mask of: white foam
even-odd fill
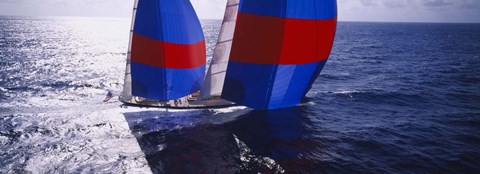
[[[42,173],[54,171],[59,171],[67,173],[91,172],[96,173],[108,172],[119,173],[151,173],[147,162],[143,153],[140,148],[136,139],[132,134],[123,114],[126,109],[117,107],[111,108],[111,105],[97,105],[95,109],[91,107],[79,108],[73,108],[62,110],[57,113],[50,113],[36,116],[44,121],[35,126],[46,128],[55,133],[48,136],[39,134],[26,137],[21,139],[23,146],[27,146],[38,147],[35,153],[29,156],[30,159],[26,162],[26,170],[33,173]],[[19,128],[25,129],[30,126],[24,120]]]

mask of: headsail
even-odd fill
[[[172,100],[184,97],[199,90],[204,81],[206,57],[205,41],[202,29],[197,16],[189,0],[139,0],[137,3],[137,10],[134,16],[134,24],[131,42],[131,58],[129,67],[131,71],[131,89],[128,87],[124,88],[124,93],[155,100]],[[127,77],[125,82],[129,82]]]
[[[220,32],[218,38],[217,43],[215,47],[213,57],[208,71],[206,76],[204,85],[200,92],[200,98],[201,100],[219,96],[222,94],[226,71],[230,54],[235,27],[239,4],[239,0],[228,0],[225,13]]]
[[[276,1],[268,0],[242,0],[240,5],[231,54],[226,75],[222,98],[232,101],[238,104],[258,109],[271,109],[294,106],[298,104],[309,90],[323,68],[329,56],[332,46],[336,29],[337,13],[336,0],[280,0]]]
[[[126,64],[125,75],[124,80],[123,91],[119,97],[121,101],[127,101],[132,100],[132,97],[133,99],[131,84],[132,86],[131,79],[131,56],[132,40],[136,15],[138,3],[138,0],[135,0],[134,3],[133,11],[132,16],[132,22],[130,32],[130,39],[128,49]]]

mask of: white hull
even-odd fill
[[[159,101],[146,99],[139,97],[124,98],[120,97],[119,100],[124,103],[126,104],[133,105],[151,107],[169,108],[184,109],[191,109],[214,108],[222,108],[234,106],[237,105],[234,103],[223,99],[201,100],[197,100],[197,98],[192,97],[188,96],[190,97],[185,97],[180,99],[167,101]]]

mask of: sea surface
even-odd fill
[[[340,22],[332,54],[322,73],[302,104],[296,107],[269,111],[257,111],[243,107],[197,110],[178,110],[125,106],[116,99],[106,103],[101,102],[108,91],[120,92],[122,88],[130,24],[130,19],[7,17],[0,17],[0,173],[268,173],[478,173],[480,169],[480,24],[400,23],[372,23]],[[207,41],[208,59],[211,57],[221,21],[206,20],[202,22]]]

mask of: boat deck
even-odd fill
[[[221,108],[235,106],[236,104],[232,102],[223,99],[217,98],[206,100],[200,100],[199,101],[197,97],[188,96],[180,99],[167,101],[161,101],[145,99],[140,97],[134,97],[127,99],[123,98],[119,98],[121,102],[122,102],[129,105],[144,106],[149,107],[170,108],[181,109],[191,109],[214,108]]]

